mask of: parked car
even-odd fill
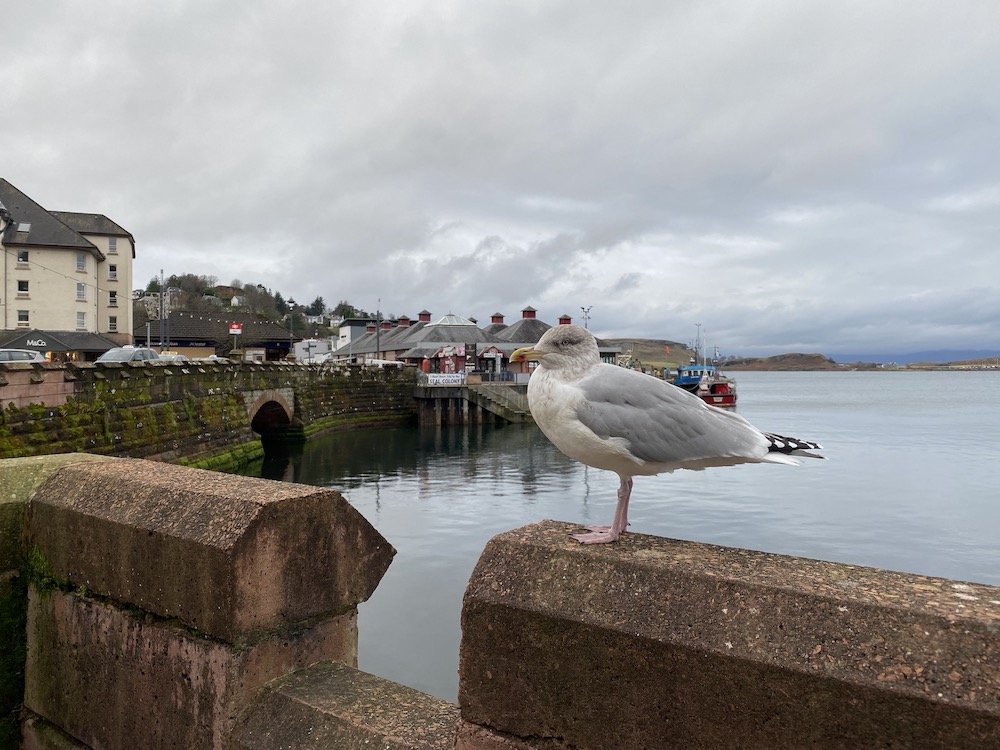
[[[159,355],[154,350],[144,347],[125,346],[113,348],[109,350],[97,358],[96,363],[123,362],[135,362],[154,361],[159,359]]]
[[[226,357],[224,357],[214,354],[204,357],[196,358],[196,361],[209,362],[214,362],[224,364],[231,364],[232,360]]]
[[[39,352],[33,350],[19,349],[0,349],[0,362],[46,362],[45,356]]]
[[[175,352],[160,352],[158,356],[160,361],[184,363],[190,362],[190,358],[183,354]]]

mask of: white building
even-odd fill
[[[131,234],[106,216],[99,214],[47,210],[4,179],[0,179],[0,247],[4,255],[0,272],[0,329],[9,332],[36,330],[52,332],[81,332],[97,334],[124,343],[131,341],[132,327],[131,293],[135,244]]]

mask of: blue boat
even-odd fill
[[[669,382],[698,396],[709,405],[724,408],[735,408],[737,399],[735,381],[723,375],[718,367],[703,360],[698,362],[701,352],[700,324],[698,324],[698,335],[694,347],[695,355],[687,365],[680,365],[674,378]]]
[[[735,408],[737,399],[735,381],[725,376],[713,365],[705,363],[700,364],[692,360],[690,364],[679,366],[676,376],[670,382],[675,385],[695,394],[708,404],[722,408]]]

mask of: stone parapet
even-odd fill
[[[372,593],[395,551],[337,492],[129,459],[108,459],[93,463],[68,462],[53,469],[33,491],[28,504],[26,538],[30,561],[25,682],[25,743],[37,747],[58,747],[68,739],[93,748],[228,748],[235,719],[266,683],[316,662],[330,660],[356,666],[357,650],[356,606]]]
[[[464,750],[531,747],[618,748],[858,748],[862,747],[959,748],[1000,747],[1000,588],[631,534],[615,545],[582,546],[568,537],[574,526],[546,521],[495,537],[487,546],[470,580],[463,607],[459,702],[462,713],[458,746]]]
[[[166,618],[176,618],[184,625],[231,643],[315,617],[344,613],[369,597],[391,561],[394,550],[363,517],[334,491],[136,460],[117,459],[95,464],[70,465],[53,476],[36,492],[29,509],[31,540],[57,579]]]
[[[257,701],[242,717],[234,733],[234,750],[281,750],[289,747],[298,750],[334,748],[378,748],[382,750],[450,750],[454,748],[458,706],[398,684],[333,662],[324,662],[269,685]]]

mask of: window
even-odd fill
[[[86,313],[81,311],[76,313],[76,326],[77,330],[86,330]]]
[[[108,276],[109,280],[117,280],[117,264],[110,264],[108,270]]]
[[[109,254],[117,254],[117,237],[109,237]]]
[[[17,280],[17,297],[27,297],[29,293],[29,280]]]
[[[76,283],[76,297],[77,301],[86,301],[86,284],[82,283]]]
[[[109,316],[109,332],[117,332],[118,328],[118,320],[117,316]]]
[[[25,327],[29,325],[29,310],[17,310],[17,325],[20,326]]]
[[[27,264],[29,261],[29,251],[21,249],[17,251],[17,264]]]
[[[117,307],[118,305],[117,291],[109,291],[109,307]]]
[[[86,254],[79,251],[76,255],[76,270],[79,272],[86,272],[87,265],[86,262]]]

